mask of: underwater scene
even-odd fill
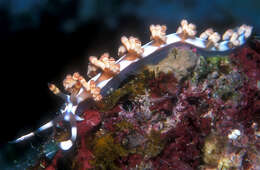
[[[260,85],[260,40],[252,39],[246,41],[251,35],[252,27],[243,25],[236,30],[228,30],[223,36],[223,41],[219,42],[221,38],[219,34],[210,29],[202,33],[199,38],[195,37],[196,32],[195,26],[186,20],[182,20],[181,25],[175,34],[166,35],[166,26],[156,25],[150,25],[152,41],[142,47],[140,41],[134,37],[121,37],[122,45],[119,49],[120,59],[116,60],[105,53],[99,58],[93,56],[89,57],[88,75],[92,78],[88,81],[78,73],[68,74],[63,82],[64,88],[70,95],[62,93],[54,84],[49,84],[50,90],[56,95],[64,99],[64,107],[56,118],[41,127],[36,131],[17,139],[9,144],[15,146],[6,146],[6,152],[10,152],[7,159],[12,159],[14,153],[22,149],[14,145],[35,135],[38,141],[37,146],[28,148],[25,154],[15,162],[17,168],[42,169],[99,169],[193,169],[199,168],[204,169],[260,169],[260,133],[259,129],[260,111],[259,95]],[[54,128],[46,137],[40,137],[41,133],[50,128]],[[236,46],[242,46],[238,50]]]
[[[0,170],[57,170],[193,170],[260,170],[260,38],[254,25],[241,24],[233,26],[237,22],[230,23],[231,27],[222,26],[226,29],[219,34],[216,28],[198,26],[192,19],[179,19],[176,31],[164,24],[150,24],[145,32],[147,42],[143,42],[133,34],[121,35],[115,45],[120,46],[114,55],[105,50],[87,58],[88,62],[85,66],[84,72],[80,69],[58,77],[58,81],[52,81],[46,82],[50,94],[54,98],[52,102],[56,108],[52,117],[42,121],[31,131],[24,128],[7,142],[0,145]],[[110,43],[107,38],[105,43]]]

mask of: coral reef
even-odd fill
[[[85,116],[93,123],[88,123],[87,129],[83,122],[79,122],[80,140],[73,152],[74,156],[70,165],[75,169],[129,169],[133,170],[142,169],[179,169],[183,170],[202,169],[259,169],[260,152],[259,123],[260,118],[259,113],[259,93],[258,84],[260,80],[259,67],[260,56],[258,52],[260,48],[258,41],[252,41],[249,45],[236,51],[230,55],[206,57],[184,47],[173,48],[168,54],[168,58],[155,65],[150,65],[144,68],[135,78],[128,81],[95,106],[97,111],[86,111]],[[168,60],[172,60],[172,51],[185,58],[178,61],[194,63],[181,67],[175,68],[174,64],[170,65]],[[53,160],[65,159],[58,152]],[[54,160],[48,167],[52,166],[61,167]],[[180,71],[177,75],[183,75],[183,78],[177,78],[175,69]],[[178,60],[176,54],[174,59]]]
[[[120,53],[128,52],[118,62],[104,54],[100,59],[94,58],[90,59],[93,67],[97,67],[104,72],[87,81],[77,73],[72,76],[67,76],[64,82],[66,89],[71,92],[70,98],[75,97],[75,107],[80,103],[76,101],[83,99],[93,99],[98,102],[91,103],[91,100],[87,100],[88,105],[79,119],[73,111],[69,116],[70,124],[77,125],[78,139],[74,137],[75,145],[70,144],[71,150],[56,151],[56,155],[49,162],[46,153],[53,148],[46,145],[42,157],[42,162],[32,168],[45,167],[50,170],[55,169],[158,169],[166,170],[171,169],[189,170],[196,169],[259,169],[260,149],[259,127],[260,119],[260,97],[259,93],[260,73],[260,43],[253,39],[241,48],[234,49],[236,38],[232,38],[234,33],[240,34],[244,39],[247,34],[251,34],[251,27],[241,26],[234,32],[229,32],[224,35],[229,41],[219,42],[219,35],[212,30],[208,30],[201,35],[204,40],[198,40],[203,46],[203,50],[187,44],[193,39],[196,33],[195,26],[183,19],[176,35],[181,44],[158,50],[157,57],[164,58],[156,63],[150,63],[139,69],[134,69],[135,74],[128,77],[120,83],[117,89],[113,89],[104,95],[101,90],[105,87],[107,82],[124,73],[122,68],[138,65],[141,57],[146,59],[148,55],[147,49],[152,48],[158,49],[169,41],[170,36],[165,37],[166,28],[162,26],[151,26],[152,37],[152,46],[143,48],[140,41],[133,37],[128,38],[122,37],[123,48],[118,49]],[[62,143],[73,134],[73,126],[71,134],[65,129],[56,132],[52,140]],[[50,89],[57,95],[61,93],[54,85],[50,85]],[[225,43],[233,50],[226,54],[220,53],[226,48]],[[109,74],[115,76],[99,81],[102,74]],[[67,109],[73,110],[73,106],[68,105]],[[84,96],[84,89],[88,96]],[[80,86],[84,87],[82,93],[81,90]]]

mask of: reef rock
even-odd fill
[[[160,72],[167,73],[173,73],[175,77],[178,81],[184,78],[190,74],[199,62],[199,56],[193,51],[189,49],[185,48],[173,48],[169,50],[167,57],[162,60],[156,65],[152,65],[148,66],[148,68],[150,71],[154,71],[157,76]]]

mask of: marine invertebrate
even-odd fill
[[[142,57],[140,56],[142,55],[144,51],[141,45],[141,41],[137,38],[133,37],[132,36],[128,38],[124,36],[122,38],[121,36],[121,41],[123,45],[129,54],[130,55],[138,57]],[[126,57],[126,60],[133,60],[132,58],[128,57]]]
[[[196,27],[195,25],[191,23],[189,24],[187,20],[185,20],[185,19],[181,21],[181,26],[179,27],[178,28],[176,33],[180,35],[180,37],[184,40],[190,37],[191,38],[192,38],[196,35],[197,31],[196,32]]]
[[[154,40],[154,46],[155,44],[159,46],[160,45],[166,43],[166,31],[167,27],[164,25],[160,26],[162,25],[151,25],[150,28],[151,35],[150,39],[153,40]]]
[[[218,48],[218,41],[221,39],[219,34],[218,33],[213,31],[213,29],[209,28],[211,29],[208,29],[200,35],[200,39],[201,38],[205,40],[209,40],[208,41],[206,45],[208,49],[209,48],[213,46],[217,48]]]
[[[152,34],[151,37],[152,41],[142,46],[141,41],[134,37],[130,37],[128,38],[124,36],[120,39],[123,45],[119,49],[119,55],[122,57],[116,61],[106,53],[102,55],[100,59],[94,57],[90,57],[91,69],[89,73],[92,78],[87,81],[78,73],[75,73],[67,76],[63,83],[65,89],[71,94],[69,95],[64,94],[55,86],[50,84],[50,89],[55,94],[61,97],[65,100],[65,109],[61,110],[61,114],[54,120],[42,126],[36,131],[17,139],[13,142],[19,142],[33,136],[37,133],[54,126],[61,121],[68,121],[71,125],[71,139],[61,142],[60,145],[61,149],[65,150],[70,149],[76,139],[77,131],[76,121],[82,121],[83,119],[79,117],[81,109],[77,107],[83,107],[86,105],[80,105],[81,103],[88,102],[89,99],[93,99],[96,101],[100,101],[105,96],[111,93],[111,89],[116,89],[123,80],[133,71],[137,70],[147,63],[151,63],[152,60],[159,61],[162,59],[158,58],[159,52],[166,51],[178,44],[182,44],[190,46],[202,51],[217,52],[227,52],[234,49],[237,45],[243,45],[252,33],[252,27],[243,25],[233,32],[230,31],[223,36],[223,41],[220,41],[220,35],[210,30],[206,31],[200,38],[195,37],[197,32],[195,24],[189,24],[187,20],[183,20],[176,33],[166,35],[166,26],[152,25],[150,28]],[[99,68],[101,72],[94,76],[90,73],[97,73]]]
[[[102,74],[97,81],[99,82],[110,78],[119,73],[120,71],[120,65],[115,63],[115,59],[111,57],[110,58],[108,53],[104,53],[100,58],[101,59],[98,59],[94,56],[90,56],[89,58],[90,64],[95,67],[100,68],[103,72]]]

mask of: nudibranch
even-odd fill
[[[60,142],[59,145],[62,150],[67,150],[71,148],[77,137],[77,121],[81,121],[84,119],[79,116],[85,104],[80,104],[88,101],[88,99],[92,99],[95,101],[99,101],[113,90],[119,86],[120,82],[128,76],[132,71],[137,69],[152,60],[159,61],[158,57],[161,53],[178,44],[184,44],[209,53],[214,52],[227,52],[245,44],[247,40],[252,34],[252,26],[243,25],[235,29],[230,29],[225,32],[222,37],[211,28],[208,29],[201,33],[200,37],[196,37],[197,32],[194,24],[190,23],[186,20],[182,20],[181,24],[178,28],[176,33],[166,35],[167,26],[163,25],[150,25],[151,39],[152,41],[142,46],[141,41],[137,38],[132,36],[128,38],[125,36],[121,37],[122,46],[119,47],[118,52],[119,59],[117,61],[107,53],[105,53],[99,58],[93,56],[89,57],[88,73],[87,74],[90,79],[88,81],[78,73],[74,73],[73,75],[67,75],[63,83],[64,89],[71,95],[64,94],[53,84],[49,84],[49,89],[56,95],[61,97],[65,103],[65,107],[58,116],[58,117],[42,126],[37,130],[21,137],[12,142],[16,143],[20,142],[35,135],[40,132],[52,127],[57,126],[60,121],[66,121],[70,123],[71,129],[71,136],[68,140]]]

